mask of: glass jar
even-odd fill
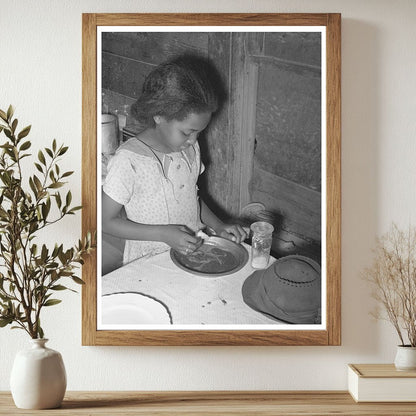
[[[129,106],[128,104],[124,104],[121,109],[116,110],[116,112],[118,119],[119,130],[122,131],[125,126],[126,128],[127,122],[127,120],[130,114],[129,113]]]
[[[101,113],[104,114],[108,114],[109,112],[109,107],[107,101],[106,93],[103,90],[102,95],[102,104],[101,102],[102,108],[101,106],[102,110]]]
[[[253,268],[258,269],[263,269],[267,268],[269,261],[272,242],[272,235],[274,228],[271,224],[263,221],[253,223],[250,227],[253,233],[252,240],[252,250],[251,248],[252,255],[251,264]]]

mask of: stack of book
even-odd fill
[[[350,393],[356,402],[416,402],[416,371],[398,371],[393,364],[348,364],[348,388]]]

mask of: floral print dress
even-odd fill
[[[166,154],[157,151],[135,137],[133,137],[119,147],[107,166],[107,174],[103,184],[103,191],[116,202],[124,206],[127,218],[131,221],[144,224],[172,224],[185,225],[195,232],[203,227],[200,217],[200,211],[197,182],[199,175],[205,170],[200,158],[200,151],[198,143],[183,151]],[[123,257],[123,265],[145,256],[150,256],[169,250],[169,246],[162,242],[131,240],[126,240]]]

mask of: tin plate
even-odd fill
[[[201,276],[208,277],[216,277],[228,275],[236,272],[245,266],[249,258],[247,250],[241,245],[224,238],[216,236],[212,236],[205,240],[201,247],[193,253],[186,255],[171,249],[170,254],[172,261],[180,268],[190,273]]]

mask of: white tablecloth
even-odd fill
[[[102,277],[102,295],[126,292],[137,292],[147,294],[158,299],[168,307],[172,316],[173,324],[216,325],[227,324],[244,324],[248,325],[257,324],[284,324],[272,319],[252,309],[244,303],[241,290],[245,279],[255,271],[251,266],[250,260],[242,269],[230,275],[212,278],[199,276],[186,272],[175,265],[171,259],[169,251],[149,258],[139,259],[120,268]],[[245,248],[250,252],[250,246],[244,244]],[[276,261],[272,257],[270,262]]]

